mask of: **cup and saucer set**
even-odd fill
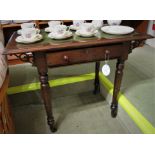
[[[24,44],[33,43],[39,41],[43,38],[41,34],[40,35],[40,30],[36,28],[35,27],[35,23],[25,23],[21,24],[21,29],[16,32],[20,35],[16,38],[16,42],[21,43],[26,43]]]
[[[45,32],[46,32],[50,33],[48,35],[49,38],[58,40],[62,39],[66,39],[72,37],[73,33],[71,31],[67,30],[67,26],[62,24],[64,23],[60,21],[49,21],[48,24],[49,27],[45,28]]]
[[[99,29],[103,26],[103,21],[101,20],[94,20],[90,23],[87,23],[83,22],[82,24],[82,21],[78,23],[78,27],[78,28],[75,33],[77,36],[84,37],[92,37],[96,36],[96,33],[97,35]],[[77,20],[75,23],[77,24],[76,22],[78,22]],[[73,21],[73,26],[74,24],[74,23]]]

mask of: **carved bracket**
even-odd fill
[[[135,48],[140,46],[143,41],[144,40],[138,40],[134,41],[131,41],[131,49],[130,47],[131,51]]]
[[[24,62],[28,62],[33,64],[33,57],[32,53],[22,53],[20,54],[12,54],[14,55],[19,59]]]

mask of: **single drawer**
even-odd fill
[[[107,57],[108,55],[109,59],[113,59],[119,57],[123,51],[123,49],[121,45],[113,45],[113,46],[95,47],[92,48],[78,49],[66,51],[62,51],[54,53],[47,53],[47,60],[48,66],[52,67],[59,66],[75,64],[82,63],[90,62],[95,61],[105,60],[106,55]]]

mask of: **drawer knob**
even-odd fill
[[[69,61],[69,60],[68,56],[64,55],[64,59],[65,61]]]
[[[108,50],[105,51],[106,54],[110,54],[110,51]]]

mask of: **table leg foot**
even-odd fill
[[[50,128],[51,132],[53,132],[53,133],[57,131],[57,129],[55,123],[54,118],[50,119],[48,119],[48,124]]]
[[[116,118],[118,111],[118,106],[112,104],[111,107],[111,116],[114,118]]]
[[[100,85],[98,84],[96,85],[95,86],[93,93],[95,95],[99,93],[100,91]]]

